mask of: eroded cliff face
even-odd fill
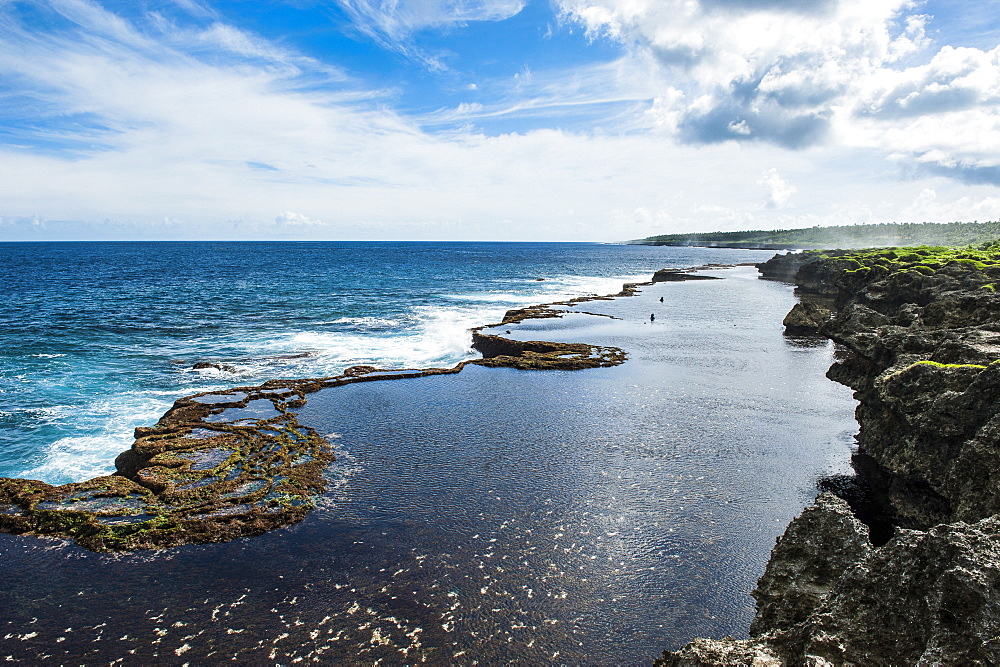
[[[1000,663],[1000,377],[1000,295],[995,290],[1000,274],[1000,252],[927,248],[780,255],[759,266],[764,278],[795,280],[803,303],[785,319],[790,333],[814,332],[838,342],[838,359],[827,376],[852,388],[858,401],[859,449],[854,459],[856,478],[828,480],[816,502],[791,523],[777,545],[754,594],[758,608],[748,641],[699,639],[676,652],[665,652],[659,663],[666,665]]]

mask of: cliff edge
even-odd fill
[[[765,278],[795,281],[801,301],[785,320],[787,333],[824,335],[838,344],[837,361],[826,375],[854,389],[860,430],[853,477],[826,479],[818,500],[791,523],[778,541],[753,595],[758,605],[748,640],[698,639],[656,661],[660,665],[1000,664],[1000,358],[1000,243],[973,248],[930,247],[810,252],[777,256],[757,267]]]

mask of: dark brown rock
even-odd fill
[[[213,369],[231,373],[236,373],[237,369],[230,365],[216,362],[200,361],[193,364],[192,369],[196,370]]]
[[[1000,519],[993,517],[974,524],[956,523],[936,526],[927,532],[900,530],[896,537],[845,572],[823,606],[803,627],[803,655],[820,657],[834,664],[996,664],[1000,654],[996,640],[1000,633],[1000,608],[997,591],[1000,586]]]
[[[652,278],[652,283],[667,282],[673,282],[697,280],[716,280],[720,278],[714,276],[699,275],[692,272],[697,269],[663,268],[655,272]]]
[[[785,333],[789,335],[813,335],[818,334],[820,330],[833,314],[831,309],[817,302],[807,300],[796,304],[783,320],[782,324],[785,328]]]
[[[775,629],[787,629],[805,620],[820,607],[844,572],[871,552],[867,527],[856,518],[847,503],[829,492],[819,496],[814,504],[792,521],[773,549],[764,574],[760,579],[753,595],[757,603],[757,612],[750,629],[751,635],[760,635]]]

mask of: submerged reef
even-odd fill
[[[37,480],[0,478],[0,532],[69,538],[94,552],[159,548],[192,543],[221,542],[262,533],[300,521],[315,507],[316,497],[326,489],[324,471],[335,455],[324,436],[298,423],[295,411],[305,404],[308,393],[356,382],[391,380],[460,372],[466,364],[534,370],[542,369],[571,370],[618,365],[627,359],[624,351],[615,347],[541,341],[518,341],[483,331],[491,327],[510,326],[527,319],[562,317],[569,307],[586,301],[634,295],[641,284],[626,284],[618,295],[585,297],[508,312],[502,322],[473,329],[473,346],[484,358],[465,361],[449,369],[385,370],[369,366],[353,366],[338,376],[314,379],[270,381],[262,385],[194,395],[177,400],[155,426],[136,428],[133,447],[116,457],[116,473],[82,482],[55,486]],[[221,367],[217,362],[199,362],[201,366]]]
[[[1000,664],[1000,295],[994,290],[1000,279],[1000,243],[974,248],[929,247],[809,252],[776,256],[758,267],[764,278],[795,281],[802,302],[785,320],[788,335],[810,333],[831,338],[838,346],[838,357],[827,376],[855,390],[859,431],[854,476],[823,480],[818,500],[791,523],[778,541],[754,593],[758,609],[747,640],[697,639],[677,651],[665,651],[658,665],[840,664]]]

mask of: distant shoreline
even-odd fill
[[[801,250],[806,248],[799,244],[765,243],[717,242],[630,242],[626,245],[660,246],[677,247],[708,248],[723,249],[764,250]],[[818,248],[822,246],[815,246]]]

